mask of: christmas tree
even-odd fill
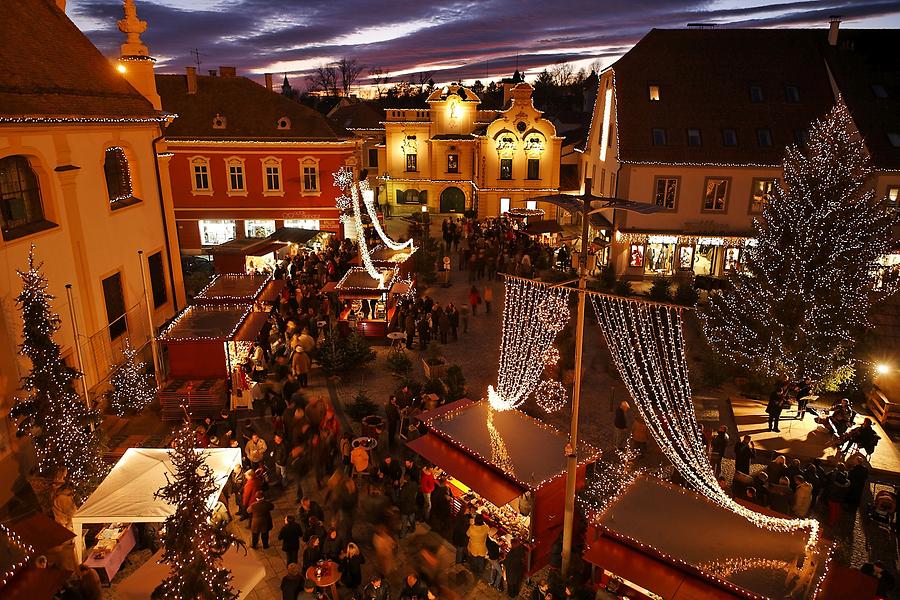
[[[20,353],[31,361],[31,372],[22,379],[22,390],[28,393],[27,397],[18,401],[10,412],[10,417],[17,420],[17,436],[29,435],[32,439],[38,460],[37,469],[40,475],[50,477],[64,470],[67,482],[72,485],[78,498],[86,497],[103,473],[99,440],[90,426],[97,418],[96,412],[88,408],[75,391],[74,383],[82,374],[67,365],[60,355],[60,346],[54,342],[53,337],[60,327],[60,317],[51,311],[50,302],[55,297],[48,293],[48,283],[41,270],[43,264],[36,264],[33,245],[29,254],[28,270],[18,272],[24,287],[15,301],[22,313],[23,331]]]
[[[187,419],[183,426],[176,431],[173,443],[172,461],[174,468],[174,478],[168,479],[168,484],[156,492],[155,496],[176,507],[175,513],[166,519],[162,561],[170,566],[170,575],[155,590],[154,597],[171,600],[225,600],[237,598],[238,594],[231,586],[231,575],[229,570],[221,567],[222,556],[233,543],[243,547],[243,542],[226,530],[224,522],[211,523],[212,509],[208,501],[217,489],[212,471],[206,463],[204,453],[194,449],[195,435]]]
[[[110,406],[117,416],[124,416],[128,410],[139,412],[153,401],[156,393],[154,376],[146,373],[146,363],[138,363],[136,359],[137,352],[127,340],[123,352],[125,359],[122,364],[112,376],[110,382],[112,388],[109,395]]]
[[[872,170],[862,140],[855,133],[846,106],[838,104],[825,118],[812,124],[806,148],[788,147],[784,161],[784,186],[777,185],[763,208],[762,218],[755,222],[757,245],[745,248],[744,270],[730,274],[731,289],[711,298],[708,307],[700,313],[708,340],[724,357],[759,374],[797,380],[807,376],[821,384],[840,377],[848,371],[855,339],[868,325],[869,308],[878,298],[872,293],[877,260],[888,251],[894,216],[887,212],[883,199],[876,199],[867,178]]]

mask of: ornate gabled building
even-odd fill
[[[633,278],[687,274],[720,276],[741,266],[743,252],[770,191],[783,177],[781,163],[786,145],[803,144],[810,123],[825,114],[842,97],[871,155],[876,171],[871,185],[897,207],[900,182],[900,69],[894,47],[900,38],[896,30],[839,30],[839,21],[833,20],[830,30],[717,29],[653,30],[619,60],[603,71],[583,159],[582,180],[591,179],[593,194],[658,204],[664,211],[652,214],[618,212],[611,216],[616,232],[611,253],[617,272]]]
[[[428,108],[387,109],[385,121],[385,157],[382,172],[383,196],[395,214],[407,214],[425,209],[432,213],[459,214],[469,211],[476,212],[479,217],[496,216],[512,207],[526,207],[531,196],[558,192],[559,187],[560,139],[553,125],[533,106],[531,85],[521,82],[509,89],[509,105],[502,111],[479,110],[480,98],[469,89],[455,84],[436,89],[427,100]]]
[[[107,60],[65,15],[65,1],[20,0],[0,3],[0,141],[0,260],[5,266],[0,286],[3,319],[0,323],[0,478],[9,485],[0,486],[0,506],[17,490],[13,483],[29,468],[26,438],[15,440],[7,414],[19,391],[20,379],[31,367],[17,356],[23,322],[14,302],[23,285],[15,270],[27,269],[29,249],[33,246],[54,297],[53,308],[62,318],[56,338],[69,365],[77,366],[72,314],[78,323],[84,361],[81,365],[89,388],[103,381],[122,357],[121,349],[127,339],[136,347],[144,347],[151,331],[170,319],[185,302],[178,251],[170,221],[171,199],[155,158],[164,126],[172,117],[153,102],[152,81],[139,78],[144,64],[152,64],[139,37],[145,25],[139,21],[129,0],[120,28],[129,35],[120,64]],[[71,284],[72,302],[67,299],[66,284]]]

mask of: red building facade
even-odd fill
[[[236,76],[231,68],[221,68],[217,75],[199,76],[191,69],[184,75],[157,75],[157,84],[165,110],[179,115],[165,134],[170,157],[168,169],[180,246],[183,254],[204,254],[210,247],[238,238],[264,238],[280,227],[295,227],[340,233],[340,220],[334,201],[342,193],[334,185],[331,174],[341,166],[355,164],[356,142],[336,133],[319,113],[246,78]]]

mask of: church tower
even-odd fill
[[[126,35],[126,41],[120,47],[120,55],[117,68],[122,73],[126,80],[150,102],[157,111],[162,109],[160,96],[157,92],[154,70],[154,59],[150,56],[148,49],[143,43],[140,36],[147,28],[147,22],[138,18],[134,0],[124,0],[124,18],[118,21],[118,29]]]

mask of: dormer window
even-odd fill
[[[291,120],[287,117],[281,117],[277,122],[277,130],[289,130],[291,127]]]
[[[658,85],[652,84],[648,86],[649,100],[652,102],[656,102],[660,101],[660,86]]]
[[[225,117],[218,114],[213,119],[212,125],[214,129],[226,129],[227,121]]]

